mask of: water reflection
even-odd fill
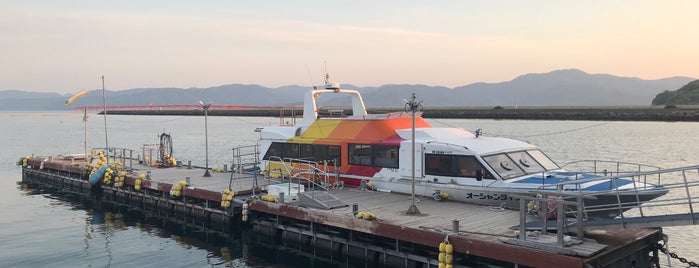
[[[124,266],[125,258],[141,259],[133,262],[135,266],[143,266],[165,258],[175,258],[181,262],[181,266],[199,266],[203,263],[211,267],[386,267],[377,260],[345,256],[343,252],[327,248],[316,248],[302,241],[283,240],[278,237],[255,233],[251,229],[237,226],[235,230],[218,231],[183,223],[181,219],[171,219],[145,211],[99,201],[86,197],[50,189],[38,190],[39,185],[25,184],[20,186],[23,195],[40,195],[51,200],[51,206],[61,206],[73,211],[84,211],[84,216],[80,222],[82,235],[80,255],[92,265],[101,267]],[[189,253],[204,249],[203,259],[189,256]],[[180,256],[173,256],[172,245],[182,249]],[[152,237],[162,238],[154,246]],[[185,265],[191,261],[194,265]]]
[[[18,191],[25,196],[40,195],[51,200],[51,206],[63,206],[73,210],[85,211],[81,254],[94,260],[97,256],[100,262],[97,266],[109,267],[114,265],[114,247],[134,246],[134,251],[144,247],[139,239],[145,235],[162,238],[168,240],[160,243],[158,251],[167,250],[169,246],[176,245],[186,251],[197,250],[206,250],[206,263],[212,267],[256,267],[248,264],[244,253],[240,230],[231,232],[214,231],[195,227],[153,214],[119,205],[110,204],[79,195],[58,191],[54,189],[39,189],[39,185],[18,183]],[[134,239],[128,238],[134,236],[132,231],[138,231],[139,235]]]

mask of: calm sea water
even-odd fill
[[[212,233],[189,229],[121,210],[94,206],[89,202],[78,197],[26,188],[17,183],[21,178],[21,169],[14,164],[23,155],[77,154],[84,151],[84,126],[81,113],[6,113],[0,113],[0,151],[0,255],[0,267],[279,267],[293,267],[364,266],[351,264],[332,264],[300,258],[291,251],[266,247],[246,233],[234,233],[225,237]],[[435,126],[453,126],[470,130],[483,129],[484,135],[505,136],[521,139],[537,145],[558,163],[588,159],[619,160],[671,167],[699,164],[698,143],[699,123],[643,122],[551,121],[468,120],[428,120]],[[192,160],[193,164],[203,166],[205,162],[204,119],[199,117],[161,116],[108,116],[108,138],[110,146],[137,149],[144,144],[158,143],[158,136],[163,132],[171,134],[174,146],[173,156],[182,161]],[[253,144],[259,135],[252,131],[259,126],[279,124],[279,118],[208,117],[209,166],[219,167],[232,161],[232,147]],[[670,238],[671,250],[692,261],[699,262],[699,226],[663,228]],[[89,147],[104,147],[105,138],[103,117],[92,114],[87,122]]]

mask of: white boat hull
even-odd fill
[[[448,200],[505,209],[520,209],[520,196],[537,197],[536,189],[497,188],[481,186],[467,186],[427,182],[423,180],[416,180],[415,187],[416,198],[435,198],[435,193],[446,194]],[[581,194],[594,197],[595,198],[584,198],[585,216],[589,218],[613,218],[625,211],[638,206],[644,202],[661,196],[667,193],[667,189],[660,187],[656,189],[637,191],[628,190],[617,193],[616,191],[592,192],[563,191],[566,196]],[[380,180],[371,180],[371,187],[379,191],[388,191],[410,195],[412,191],[412,179],[399,179],[392,182]],[[573,216],[577,206],[573,205],[566,205],[569,216]],[[574,197],[564,198],[569,201],[576,202]],[[526,201],[526,205],[531,201]]]

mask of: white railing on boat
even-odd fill
[[[696,203],[699,198],[699,165],[633,173],[626,173],[606,177],[558,183],[555,189],[541,189],[529,195],[518,195],[513,197],[519,198],[520,214],[519,235],[514,239],[505,239],[507,243],[540,248],[560,252],[567,252],[566,234],[575,233],[579,242],[584,240],[584,230],[603,229],[660,227],[699,224],[699,213],[695,212]],[[572,184],[588,183],[603,180],[613,180],[653,176],[659,175],[668,181],[661,186],[669,192],[658,198],[641,202],[638,193],[645,189],[616,190],[598,193],[583,193],[579,191],[564,190]],[[619,202],[610,205],[589,207],[584,205],[586,200],[595,200],[599,194],[614,194]],[[535,237],[548,236],[548,231],[556,231],[556,244],[552,246],[534,242],[527,242],[528,237]],[[615,218],[609,219],[588,219],[585,215],[591,212],[598,212],[610,209],[619,215]],[[635,191],[637,199],[629,202],[620,202],[622,191]],[[552,218],[555,220],[555,229],[550,229],[548,225],[554,225],[548,221]],[[536,207],[536,216],[532,216],[532,207]]]
[[[610,226],[626,228],[635,227],[657,227],[679,225],[694,225],[699,223],[699,213],[694,212],[699,200],[699,165],[632,173],[626,173],[598,178],[584,179],[559,183],[553,188],[542,187],[536,192],[537,198],[528,197],[522,198],[527,200],[541,199],[554,203],[561,199],[567,200],[569,206],[565,207],[565,214],[583,220],[595,221],[594,226],[588,223],[586,228],[606,228]],[[622,190],[617,189],[607,191],[585,192],[580,191],[580,184],[603,181],[616,185],[617,180],[633,179],[633,188]],[[601,195],[613,196],[607,201],[613,201],[600,205],[585,205],[584,200],[595,199]],[[643,193],[650,190],[666,190],[667,193],[650,200],[642,200]],[[660,188],[650,188],[637,182],[645,181],[649,177],[658,177]],[[612,219],[593,219],[585,216],[592,213],[618,215]],[[545,204],[538,207],[549,207]],[[624,196],[633,198],[621,198]],[[526,213],[526,209],[521,213]]]
[[[648,171],[661,170],[662,167],[638,163],[604,160],[580,160],[571,162],[561,165],[561,168],[563,168],[570,172],[581,174],[584,173],[606,176],[618,175]],[[576,172],[576,171],[584,170],[581,172]]]

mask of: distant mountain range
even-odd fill
[[[659,93],[677,89],[696,79],[687,77],[675,77],[653,80],[615,76],[607,74],[591,74],[575,69],[567,69],[538,74],[525,74],[507,82],[495,83],[476,83],[455,88],[421,85],[403,85],[391,84],[378,87],[357,87],[350,84],[341,84],[342,88],[358,90],[362,93],[366,106],[373,107],[403,106],[405,100],[413,93],[421,100],[424,107],[476,107],[501,106],[648,106]],[[207,88],[141,88],[106,92],[108,105],[133,105],[196,104],[201,100],[211,101],[216,105],[269,105],[273,106],[300,105],[303,101],[303,94],[309,87],[292,85],[275,88],[269,88],[258,85],[231,84]],[[100,89],[91,91],[88,95],[75,101],[69,108],[63,104],[72,95],[53,93],[42,93],[13,90],[0,91],[0,110],[22,111],[31,110],[72,110],[76,106],[102,105],[102,93]],[[326,106],[349,105],[349,101],[324,94],[319,103]]]

